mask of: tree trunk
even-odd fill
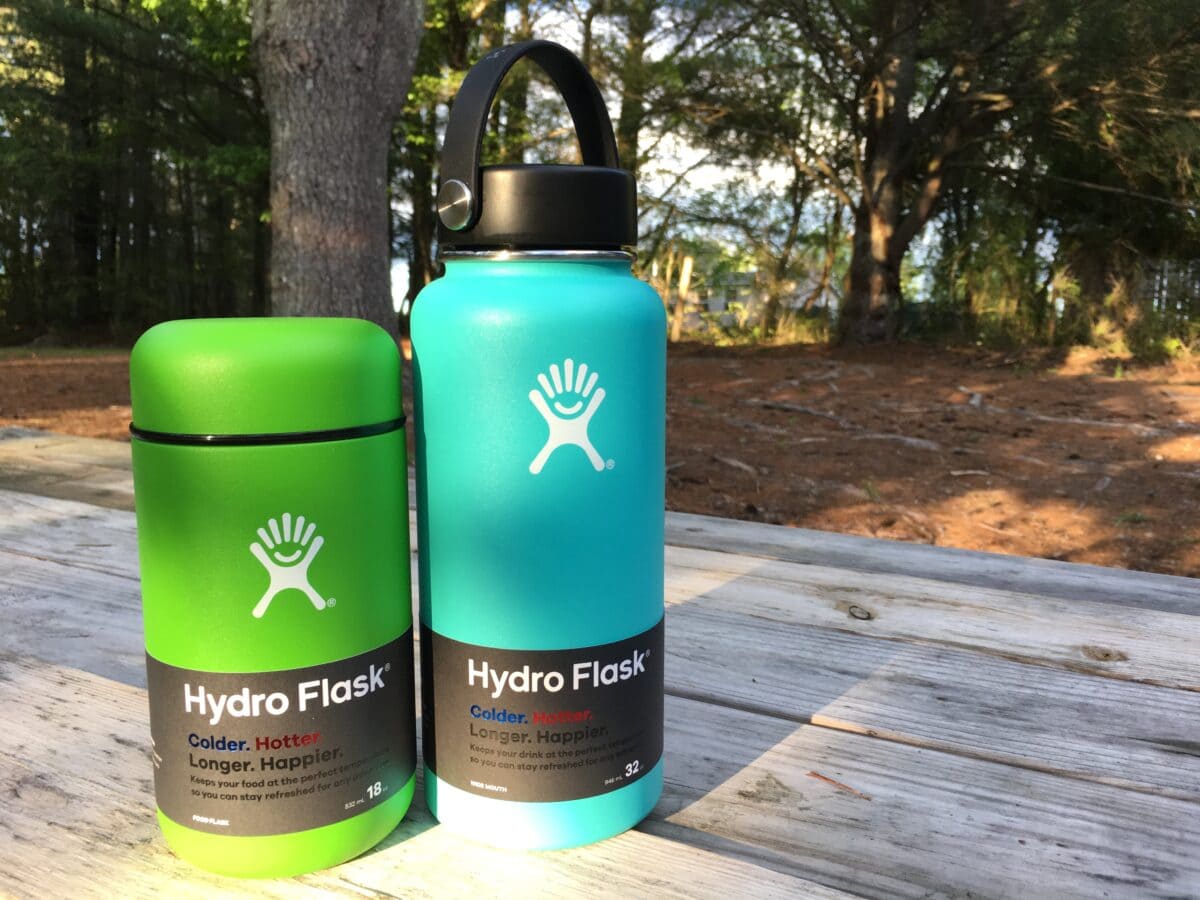
[[[673,244],[668,247],[664,267],[664,271],[662,293],[662,297],[665,305],[669,308],[671,307],[670,293],[676,260],[676,250]]]
[[[530,124],[528,110],[528,101],[530,84],[529,63],[517,66],[507,79],[508,83],[505,90],[504,121],[501,161],[507,164],[520,164],[524,162],[524,149],[529,140]],[[533,32],[529,0],[518,0],[519,22],[512,36],[513,42],[532,40]]]
[[[270,265],[271,230],[268,222],[264,221],[270,209],[270,184],[260,182],[254,193],[252,210],[254,215],[253,250],[253,274],[251,314],[255,316],[267,316],[271,314],[270,295]]]
[[[149,305],[160,303],[162,298],[155,296],[152,269],[161,264],[151,246],[152,224],[155,219],[154,201],[159,189],[154,178],[153,154],[151,145],[152,135],[145,129],[139,127],[132,130],[130,196],[131,253],[128,261],[130,278],[126,280],[125,296],[117,299],[119,303],[135,308],[145,308]],[[123,314],[120,306],[115,306],[110,312],[116,326]]]
[[[278,315],[351,315],[376,322],[394,335],[398,329],[390,293],[390,249],[388,239],[387,162],[391,128],[406,96],[420,34],[421,0],[363,3],[346,0],[253,0],[253,41],[271,130],[271,306]]]
[[[682,265],[676,299],[673,307],[669,339],[673,344],[681,340],[692,271],[694,260],[692,256],[685,256],[683,260]]]
[[[910,114],[916,90],[918,39],[929,10],[913,0],[879,4],[875,31],[884,38],[880,66],[871,75],[862,112],[864,138],[861,158],[857,163],[861,192],[855,211],[855,230],[846,294],[839,316],[839,340],[868,343],[891,340],[898,334],[902,304],[901,265],[908,247],[935,210],[944,189],[944,162],[960,148],[964,139],[963,124],[955,121],[944,127],[930,156],[916,165],[914,149],[922,134],[932,133],[932,119],[915,122]]]
[[[827,227],[825,253],[820,276],[812,291],[806,296],[802,306],[805,313],[810,312],[815,306],[817,302],[828,290],[837,255],[837,248],[841,241],[842,224],[841,226],[842,207],[837,205]]]
[[[855,228],[846,294],[839,314],[839,337],[842,342],[871,343],[890,340],[897,334],[899,320],[898,312],[902,302],[900,280],[900,258],[893,257],[890,236],[895,230],[896,218],[886,207],[881,209],[864,198],[855,211]]]
[[[1107,316],[1112,327],[1123,332],[1129,323],[1127,304],[1128,284],[1132,267],[1128,256],[1111,243],[1077,242],[1066,245],[1063,255],[1076,290],[1065,292],[1064,307],[1056,342],[1067,344],[1074,343],[1090,344],[1096,338],[1095,327],[1102,316]]]
[[[653,25],[654,0],[630,0],[625,18],[626,38],[623,58],[620,63],[621,101],[615,136],[621,165],[637,176],[639,164],[639,136],[646,114],[645,98],[649,80],[645,57],[648,37]]]
[[[767,288],[767,297],[762,320],[762,334],[766,341],[774,337],[783,318],[782,302],[787,277],[800,233],[801,218],[810,192],[810,183],[793,156],[793,176],[788,191],[791,212],[787,233],[771,268]]]
[[[594,42],[594,21],[597,15],[602,12],[606,0],[592,0],[586,8],[582,21],[581,60],[586,69],[592,70]]]
[[[410,247],[408,300],[414,300],[422,288],[431,281],[434,273],[433,242],[436,226],[434,205],[433,174],[430,158],[423,147],[417,147],[409,155],[409,166],[411,177],[411,195],[412,209]],[[436,146],[436,109],[429,109],[427,117],[419,114],[418,119],[426,136],[425,146]]]
[[[69,141],[73,162],[70,174],[71,263],[69,293],[73,323],[91,330],[108,324],[107,310],[103,308],[98,282],[102,200],[96,157],[95,85],[89,70],[88,47],[82,40],[72,37],[66,41],[63,56],[63,77],[62,92],[65,102]],[[72,0],[71,6],[78,10],[84,10],[83,0]]]
[[[181,254],[176,289],[177,303],[172,305],[173,317],[192,318],[195,314],[194,298],[196,273],[196,228],[191,165],[184,163],[176,169],[175,180],[180,217],[180,244]]]

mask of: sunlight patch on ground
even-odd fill
[[[1182,435],[1157,442],[1148,452],[1147,456],[1156,461],[1165,461],[1181,463],[1200,464],[1200,435]]]

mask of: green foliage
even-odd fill
[[[1140,525],[1148,523],[1151,518],[1139,511],[1126,511],[1118,515],[1114,520],[1114,524],[1120,527],[1131,525]]]
[[[702,339],[717,346],[729,346],[760,343],[764,339],[761,324],[753,324],[749,322],[745,305],[737,302],[730,302],[725,312],[704,312],[700,314],[704,327],[700,334]]]
[[[393,248],[409,260],[413,293],[435,274],[433,201],[441,136],[451,101],[469,65],[492,48],[533,35],[561,41],[586,57],[610,105],[625,162],[640,173],[640,270],[671,302],[682,258],[693,257],[692,300],[730,283],[732,273],[754,273],[755,304],[703,317],[705,339],[725,343],[828,340],[848,280],[856,221],[894,187],[897,222],[917,225],[888,251],[907,337],[1004,347],[1085,342],[1147,362],[1175,358],[1200,347],[1200,28],[1192,6],[1171,0],[973,4],[876,0],[738,3],[729,0],[546,0],[429,0],[416,71],[392,147]],[[255,81],[248,0],[29,0],[0,8],[0,344],[47,333],[120,338],[166,316],[242,314],[267,310],[268,128]],[[483,150],[486,162],[576,162],[577,150],[565,107],[535,65],[516,68],[498,95]],[[874,157],[892,133],[870,125],[884,60],[892,52],[912,62],[912,96],[894,123],[908,138],[895,160]],[[939,179],[928,219],[911,218],[934,174]]]
[[[828,310],[818,308],[810,311],[796,311],[784,316],[774,335],[774,342],[780,344],[821,344],[828,343],[832,336],[833,322]]]
[[[32,0],[0,20],[0,230],[0,342],[26,340],[47,332],[63,337],[124,339],[159,319],[183,315],[225,315],[265,310],[265,212],[268,159],[266,119],[256,95],[250,57],[249,9],[246,0],[145,0],[133,3]]]

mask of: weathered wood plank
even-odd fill
[[[667,791],[661,804],[639,831],[595,847],[555,854],[510,854],[472,847],[467,867],[462,842],[434,826],[420,804],[382,850],[336,869],[299,880],[307,888],[347,892],[352,888],[403,895],[439,892],[437,887],[494,894],[497,884],[520,884],[522,893],[581,893],[718,896],[722,893],[809,896],[812,879],[868,896],[1189,896],[1200,887],[1200,822],[1194,805],[967,759],[672,697],[668,699]],[[137,896],[168,883],[195,889],[244,890],[249,886],[207,876],[174,860],[158,840],[152,818],[144,697],[140,691],[34,661],[10,659],[0,663],[0,704],[20,714],[0,735],[0,789],[15,802],[0,823],[0,883],[21,894],[115,882]]]
[[[751,848],[765,866],[793,866],[828,884],[879,897],[1164,897],[1192,897],[1200,893],[1200,805],[1162,798],[812,726],[802,726],[736,710],[671,698],[667,707],[671,722],[666,795],[645,830],[715,849]]]
[[[1194,722],[1200,721],[1200,695],[1029,667],[971,653],[876,640],[815,627],[778,628],[774,623],[688,604],[672,610],[668,633],[670,689],[676,693],[833,727],[1175,797],[1200,799],[1200,747]],[[0,557],[0,651],[30,653],[136,686],[145,684],[137,583],[47,561]]]
[[[880,640],[807,625],[781,629],[773,622],[707,607],[701,602],[672,608],[668,631],[669,689],[678,694],[838,728],[1175,797],[1200,798],[1200,765],[1194,723],[1200,720],[1200,695],[1037,668],[966,652]],[[0,651],[29,653],[134,685],[144,685],[140,613],[136,582],[50,561],[11,556],[0,579]]]
[[[787,625],[809,624],[872,636],[971,649],[1080,672],[1200,691],[1200,660],[1192,650],[1200,640],[1200,617],[1113,604],[1043,597],[907,576],[886,576],[728,553],[668,546],[666,555],[667,601],[672,604],[693,603],[771,619]],[[137,578],[133,515],[84,504],[0,490],[0,549]]]
[[[813,626],[780,627],[772,622],[691,604],[672,608],[668,624],[668,690],[677,695],[837,729],[1179,799],[1200,800],[1200,694],[1031,666],[960,650],[868,638]]]
[[[0,427],[0,458],[25,458],[46,462],[68,462],[83,465],[91,465],[131,471],[130,451],[128,442],[74,436],[36,429],[9,427]]]
[[[858,621],[829,598],[814,600],[807,588],[764,596],[751,582],[720,582],[693,594],[695,573],[672,565],[667,585],[677,600],[668,618],[668,688],[677,694],[831,727],[1173,797],[1194,798],[1200,795],[1200,756],[1194,723],[1200,720],[1200,694],[1084,675],[933,644],[895,639],[894,628],[875,635],[869,630],[892,615],[862,592],[854,597],[861,611],[871,607],[880,618]],[[0,503],[9,502],[9,525],[0,529],[0,649],[26,653],[140,686],[145,684],[131,515],[36,497],[25,501],[0,492]],[[1020,630],[993,630],[1008,637],[1005,653],[1027,653],[1049,639],[1039,632],[1020,643],[1038,613],[1026,597],[1012,595],[1027,606],[1017,611]],[[958,614],[952,605],[944,616],[920,619],[931,640],[972,615],[986,621],[986,610]],[[1194,672],[1193,634],[1183,630],[1161,639]],[[1138,635],[1141,619],[1167,615],[1136,610],[1115,610],[1129,618],[1122,636]],[[1094,625],[1077,615],[1056,624],[1071,634]],[[52,547],[57,559],[35,558],[38,547]],[[993,597],[998,617],[1010,597]],[[95,548],[97,530],[110,544]],[[791,567],[801,575],[817,572],[811,567]],[[1174,616],[1188,626],[1195,619]],[[902,607],[905,598],[887,600]]]
[[[0,550],[108,573],[137,580],[137,551],[135,518],[131,512],[39,494],[0,490]]]
[[[693,604],[773,621],[779,626],[814,625],[875,637],[974,650],[1014,660],[1090,674],[1200,691],[1200,659],[1194,651],[1200,644],[1200,617],[1130,606],[1052,598],[897,575],[886,576],[702,550],[668,547],[666,592],[668,605]]]
[[[120,895],[134,897],[183,896],[389,896],[422,897],[507,895],[545,897],[640,895],[725,898],[751,892],[761,897],[847,897],[845,893],[739,858],[738,854],[692,847],[687,842],[634,831],[593,847],[550,853],[512,853],[470,844],[437,826],[419,799],[401,827],[374,852],[327,871],[285,881],[239,881],[207,874],[174,858],[159,837],[154,817],[146,699],[143,691],[70,669],[46,665],[40,661],[0,657],[0,707],[7,711],[0,735],[0,795],[5,797],[5,814],[0,817],[0,893],[20,897]]]
[[[786,561],[881,574],[896,574],[1071,599],[1080,599],[1200,615],[1200,583],[1195,579],[1049,560],[915,544],[682,513],[666,513],[667,543],[683,547],[731,552]],[[127,443],[80,438],[24,429],[0,429],[0,487],[121,509],[134,508]]]
[[[131,510],[133,506],[133,490],[129,444],[122,442],[75,437],[28,429],[0,428],[0,488],[37,493],[50,497],[87,502],[111,508]]]
[[[70,566],[54,561],[12,554],[0,549],[0,656],[15,654],[35,656],[47,662],[76,668],[140,688],[145,686],[145,664],[139,582],[88,568]]]
[[[809,565],[850,569],[865,573],[910,576],[1068,599],[1110,603],[1200,616],[1200,580],[1090,565],[885,540],[682,513],[667,514],[667,544],[704,550],[717,550]]]

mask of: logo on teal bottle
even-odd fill
[[[596,387],[599,377],[596,372],[590,372],[586,363],[582,363],[576,368],[573,360],[569,358],[564,360],[561,372],[558,363],[550,365],[548,373],[539,373],[537,377],[541,390],[535,389],[530,392],[529,399],[549,427],[549,437],[528,468],[533,475],[539,474],[555,451],[564,446],[575,446],[581,448],[595,470],[600,471],[612,467],[612,461],[605,461],[591,442],[588,431],[591,420],[605,398],[605,389]]]
[[[266,570],[270,579],[269,586],[253,610],[253,617],[261,619],[277,595],[287,589],[297,589],[304,593],[317,611],[325,609],[328,603],[310,584],[308,570],[317,554],[324,544],[324,538],[316,534],[316,524],[311,522],[306,523],[304,515],[298,516],[293,523],[291,513],[284,513],[281,517],[282,526],[275,518],[269,519],[267,525],[256,530],[261,542],[255,541],[250,546],[250,551]]]

